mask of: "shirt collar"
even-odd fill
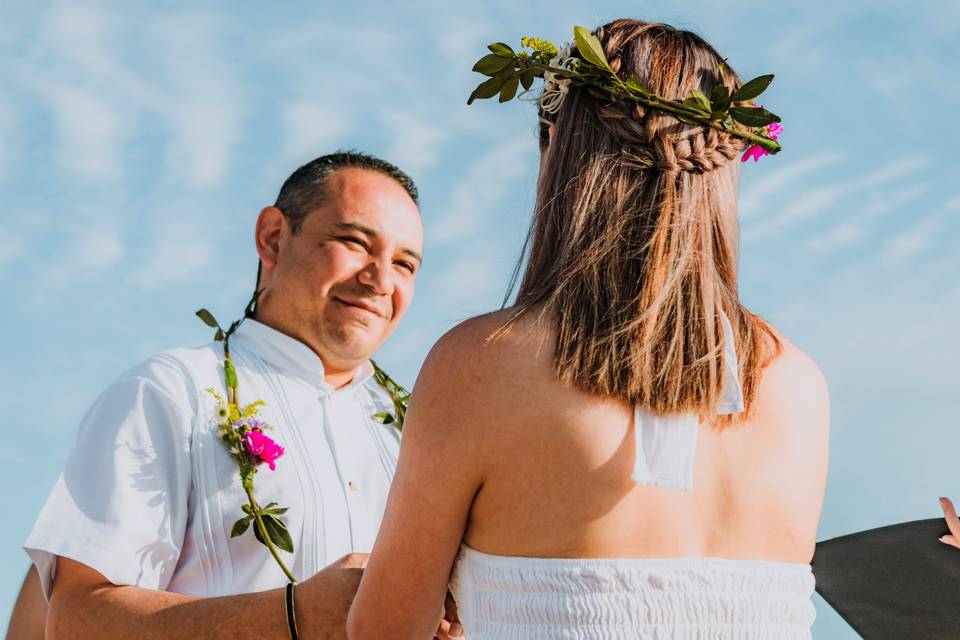
[[[251,318],[246,318],[231,336],[231,343],[248,349],[277,369],[303,379],[319,389],[325,395],[348,390],[362,385],[373,376],[373,367],[369,360],[363,362],[357,369],[351,382],[337,390],[325,381],[325,373],[322,361],[306,344],[292,337]]]

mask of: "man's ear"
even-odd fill
[[[285,234],[287,227],[287,220],[281,211],[275,207],[266,207],[260,213],[257,220],[255,234],[256,248],[264,269],[271,270],[275,267],[278,259],[281,239]]]

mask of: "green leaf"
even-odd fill
[[[575,26],[574,31],[575,39],[580,56],[584,60],[598,67],[608,70],[612,72],[606,59],[600,41],[587,29],[580,26]]]
[[[246,503],[245,503],[241,505],[241,507],[242,511],[247,514],[251,514],[252,512],[251,513],[250,505]]]
[[[245,516],[234,523],[234,524],[231,530],[231,537],[238,537],[242,535],[248,528],[250,524],[253,519],[253,516]]]
[[[224,371],[226,383],[229,388],[238,388],[238,381],[235,368],[231,360],[228,359],[224,361]]]
[[[206,324],[210,327],[219,329],[219,325],[212,314],[205,308],[202,308],[196,311],[196,315]]]
[[[488,49],[495,55],[506,58],[514,58],[516,54],[510,46],[504,43],[499,42],[488,45]]]
[[[261,518],[271,542],[277,547],[289,553],[293,553],[293,544],[292,539],[286,526],[283,522],[271,515],[262,515]],[[262,544],[266,545],[257,526],[254,531],[257,538]]]
[[[693,90],[692,95],[693,99],[699,106],[701,110],[707,113],[711,112],[712,109],[710,100],[701,91],[697,90]]]
[[[499,100],[501,103],[509,101],[515,97],[519,86],[519,75],[515,75],[506,81],[501,90]]]
[[[263,513],[273,515],[281,515],[287,512],[290,508],[282,507],[274,507],[272,508],[264,508],[262,511]]]
[[[726,111],[730,101],[730,97],[728,88],[725,85],[717,83],[711,91],[710,98],[712,111]]]
[[[535,77],[535,73],[534,69],[527,69],[521,74],[520,79],[521,84],[525,90],[529,90],[533,83]]]
[[[762,127],[782,120],[778,116],[762,108],[731,107],[730,114],[738,123],[751,127]]]
[[[693,118],[685,115],[677,114],[673,114],[677,119],[687,124],[694,125],[699,125],[703,124]]]
[[[748,82],[735,91],[730,98],[732,102],[740,102],[754,99],[764,92],[774,78],[774,74],[768,74],[753,79]]]
[[[625,84],[633,91],[645,97],[650,95],[649,91],[643,84],[639,78],[635,77],[631,77],[625,81]]]
[[[494,76],[504,69],[513,65],[513,59],[499,56],[495,54],[488,54],[479,60],[474,66],[472,70],[488,76]]]
[[[383,424],[390,424],[393,422],[394,418],[390,413],[386,412],[380,412],[373,415],[373,418],[377,420]]]
[[[486,99],[491,98],[499,93],[505,81],[502,77],[493,77],[480,84],[473,92],[469,98],[467,104],[470,105],[476,99]]]

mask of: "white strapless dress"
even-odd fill
[[[468,640],[769,640],[810,640],[815,611],[811,598],[815,579],[808,564],[707,558],[634,559],[588,559],[532,558],[489,555],[463,545],[454,567],[450,585]]]

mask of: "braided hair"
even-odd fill
[[[724,362],[722,315],[733,325],[745,403],[744,418],[749,416],[762,368],[779,353],[780,344],[769,325],[740,304],[737,290],[738,234],[736,199],[739,163],[733,161],[746,143],[718,130],[682,122],[669,113],[615,98],[601,88],[583,87],[571,90],[556,113],[540,112],[542,162],[535,215],[514,280],[522,275],[516,302],[519,316],[534,308],[554,319],[556,329],[554,363],[559,379],[605,397],[616,397],[662,414],[691,411],[714,415],[719,402]],[[701,36],[662,24],[620,19],[595,30],[611,68],[623,77],[637,76],[653,93],[675,100],[697,89],[709,94],[715,83],[725,82],[731,90],[739,79],[729,66],[722,79],[716,71],[724,60]]]

